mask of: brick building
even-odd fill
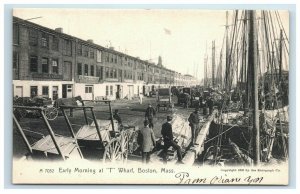
[[[53,30],[13,16],[13,88],[14,96],[24,97],[29,96],[41,95],[49,97],[53,99],[62,98],[67,98],[81,95],[83,99],[98,99],[104,97],[109,99],[122,98],[131,98],[141,93],[145,95],[150,91],[160,87],[179,86],[186,86],[192,83],[196,85],[196,79],[190,76],[186,76],[166,68],[161,65],[157,65],[117,51],[112,48],[106,48],[93,43],[93,40],[85,40],[63,33],[63,28],[58,28]]]

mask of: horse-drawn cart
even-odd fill
[[[58,114],[58,110],[57,108],[53,106],[53,103],[51,99],[45,97],[39,96],[37,96],[32,98],[30,97],[20,97],[14,100],[13,104],[17,106],[37,107],[43,107],[43,111],[45,115],[45,117],[49,120],[53,120],[57,118]],[[15,109],[17,118],[23,118],[29,116],[40,117],[41,115],[39,110],[37,109]]]
[[[172,101],[172,96],[171,89],[169,88],[162,88],[158,89],[157,103],[157,107],[156,108],[159,113],[160,108],[168,109],[167,110],[167,111],[171,109],[172,111],[174,107],[174,103]]]
[[[48,159],[52,160],[57,159],[63,159],[61,160],[83,158],[83,156],[75,138],[74,134],[71,130],[72,137],[63,136],[58,134],[55,134],[46,116],[45,112],[45,108],[37,107],[13,106],[14,110],[18,109],[24,111],[35,111],[40,114],[43,122],[46,127],[48,135],[45,135],[32,130],[27,130],[21,126],[18,120],[15,115],[15,110],[13,116],[13,120],[15,124],[17,129],[21,136],[25,144],[29,154],[26,154],[26,158],[36,160]],[[42,124],[38,126],[42,129]],[[29,138],[33,136],[34,138]],[[34,139],[35,141],[31,140]]]
[[[103,102],[109,104],[109,109],[110,119],[102,120],[96,119],[94,108],[93,106],[85,106],[84,101],[83,101],[83,106],[80,107],[76,106],[60,106],[61,109],[70,129],[72,130],[72,125],[66,113],[65,114],[65,109],[82,109],[84,114],[85,124],[81,126],[75,135],[82,152],[86,159],[97,159],[95,160],[103,159],[103,162],[126,162],[128,157],[129,149],[129,142],[135,130],[135,126],[130,126],[124,127],[120,131],[117,121],[113,119],[112,110],[111,111],[110,101],[106,100],[102,101],[91,101],[95,103]],[[91,118],[87,114],[87,110],[90,110]]]

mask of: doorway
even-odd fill
[[[84,100],[93,100],[93,85],[86,85],[85,88],[85,96]]]
[[[72,84],[63,84],[62,87],[62,97],[65,98],[72,98],[73,97],[72,92],[73,94],[72,89]]]
[[[13,96],[23,97],[23,86],[16,86],[15,93],[15,95]]]

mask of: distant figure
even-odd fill
[[[14,104],[18,99],[19,98],[17,94],[13,99]]]
[[[139,95],[140,104],[142,104],[143,100],[143,94],[141,92]]]
[[[209,97],[208,102],[207,100],[207,104],[209,109],[209,115],[211,115],[213,111],[214,102],[212,98],[213,97]]]
[[[145,113],[145,120],[148,120],[149,122],[149,127],[153,129],[154,125],[153,123],[153,119],[156,114],[156,111],[155,110],[150,103],[149,103]]]
[[[176,151],[177,149],[178,163],[183,163],[182,160],[182,155],[180,146],[174,141],[173,136],[172,127],[171,122],[173,118],[171,116],[167,116],[167,122],[162,125],[162,128],[161,133],[163,137],[164,145],[164,152],[163,157],[164,163],[167,163],[167,152],[169,147],[172,146]]]
[[[156,143],[155,140],[155,138],[153,130],[150,128],[149,127],[149,122],[150,121],[146,120],[144,122],[144,129],[143,127],[140,131],[142,136],[141,147],[142,145],[142,162],[145,163],[149,163],[150,159],[150,153],[151,151],[154,147]]]
[[[113,119],[117,120],[118,121],[118,125],[121,126],[122,126],[122,120],[119,114],[119,113],[118,109],[116,109],[113,115]]]
[[[201,94],[200,93],[199,100],[199,108],[202,108],[203,106],[203,98]]]
[[[191,127],[192,138],[191,139],[191,146],[198,145],[195,142],[196,133],[198,132],[199,128],[200,119],[199,116],[199,110],[197,107],[194,112],[191,113],[188,119],[190,127]]]
[[[184,108],[188,108],[189,106],[189,104],[191,100],[191,96],[189,94],[185,93],[183,94],[185,94],[184,101]]]

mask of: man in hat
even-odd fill
[[[150,103],[149,103],[145,113],[145,120],[148,120],[149,122],[149,127],[153,129],[154,125],[153,124],[153,119],[156,114],[156,111],[155,110]]]
[[[209,110],[209,115],[211,115],[213,111],[214,103],[212,96],[211,98],[210,96],[207,102],[207,103]]]
[[[140,131],[142,138],[141,144],[142,150],[142,162],[145,163],[149,163],[150,159],[151,150],[153,149],[156,143],[155,138],[155,136],[153,131],[150,127],[149,129],[149,122],[150,121],[146,120],[144,122],[144,129],[143,127]]]
[[[199,116],[199,110],[197,107],[194,112],[191,113],[188,119],[189,123],[189,125],[191,128],[191,135],[192,133],[191,144],[192,146],[196,144],[195,141],[196,133],[198,132],[199,128],[200,119]]]
[[[178,163],[182,163],[182,155],[180,146],[174,141],[173,136],[172,127],[171,122],[173,118],[171,117],[173,116],[167,116],[167,122],[162,125],[162,128],[161,133],[163,137],[164,145],[164,152],[163,159],[165,164],[167,161],[167,152],[169,147],[172,146],[177,152],[178,159]]]
[[[119,114],[119,113],[118,109],[115,109],[115,111],[113,115],[113,118],[118,121],[119,126],[122,126],[122,120]]]

